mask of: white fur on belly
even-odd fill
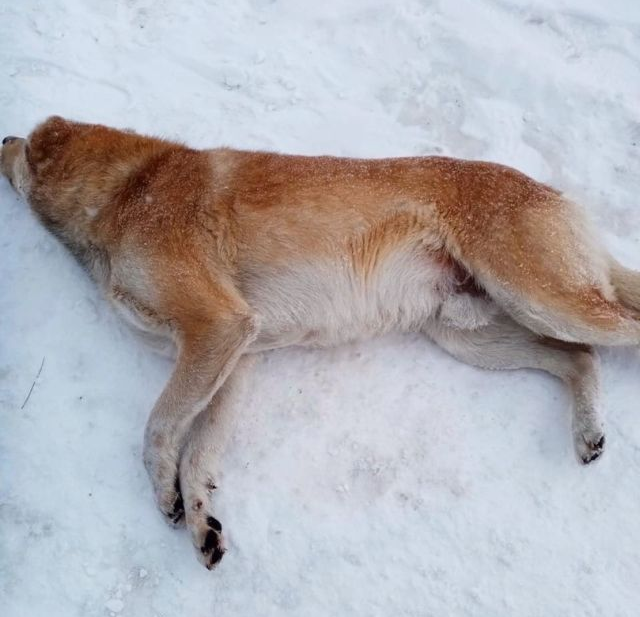
[[[242,289],[245,298],[260,320],[261,327],[257,338],[247,351],[254,352],[294,345],[307,346],[330,346],[383,334],[390,331],[422,331],[428,334],[430,327],[438,321],[450,328],[472,330],[488,324],[499,310],[489,296],[475,296],[457,291],[453,271],[420,246],[405,247],[395,251],[377,266],[366,279],[359,275],[348,258],[320,261],[310,261],[279,267],[261,268],[259,273],[245,280]],[[175,356],[175,333],[165,324],[161,324],[143,313],[122,294],[112,295],[111,299],[121,317],[159,353]],[[139,295],[146,288],[138,277],[135,286]]]
[[[366,280],[359,276],[348,259],[315,263],[302,263],[260,272],[260,276],[245,282],[243,290],[247,301],[262,318],[262,330],[250,350],[255,351],[292,345],[329,346],[385,333],[392,330],[412,331],[425,329],[428,320],[443,312],[450,325],[456,325],[456,319],[460,320],[460,327],[469,327],[483,321],[486,308],[480,300],[467,295],[454,295],[451,271],[433,259],[422,248],[405,248],[395,252],[376,268]]]

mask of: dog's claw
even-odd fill
[[[586,465],[598,459],[603,454],[606,441],[606,438],[604,434],[600,434],[591,439],[586,438],[583,434],[582,438],[582,442],[579,447],[579,453],[582,463]]]
[[[176,527],[181,526],[184,521],[185,514],[182,494],[180,488],[179,480],[176,478],[174,485],[175,493],[175,497],[173,498],[173,502],[166,500],[172,505],[168,508],[160,508],[165,518],[170,525]]]
[[[205,530],[203,536],[197,533],[194,536],[194,541],[199,535],[200,537],[196,544],[201,554],[200,559],[203,564],[209,570],[214,569],[221,560],[226,551],[222,534],[222,527],[219,521],[212,516],[207,516]]]

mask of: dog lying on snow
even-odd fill
[[[640,274],[618,264],[596,239],[579,208],[553,189],[499,164],[436,157],[369,160],[295,156],[221,149],[199,151],[163,140],[53,117],[37,127],[28,138],[5,137],[0,153],[0,169],[43,222],[79,259],[121,314],[138,330],[176,342],[176,368],[151,413],[145,432],[144,459],[160,510],[174,525],[186,520],[200,561],[211,569],[225,552],[220,523],[211,515],[209,494],[215,489],[228,397],[250,353],[292,345],[330,345],[392,330],[420,331],[461,361],[491,369],[537,368],[561,378],[574,395],[573,434],[578,457],[587,464],[601,455],[605,441],[598,401],[598,366],[592,345],[632,345],[640,343]]]

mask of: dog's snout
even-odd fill
[[[18,137],[9,135],[3,138],[2,143],[4,145],[11,142],[16,140],[19,139]]]

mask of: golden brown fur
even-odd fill
[[[217,432],[232,385],[248,353],[291,344],[331,344],[392,329],[421,331],[457,357],[486,368],[541,368],[565,380],[575,396],[574,433],[577,453],[587,463],[601,454],[605,440],[598,412],[598,374],[592,344],[637,344],[640,340],[640,275],[617,264],[601,246],[578,208],[555,190],[503,165],[438,157],[369,160],[294,156],[223,149],[200,151],[176,143],[54,117],[37,127],[27,139],[8,139],[1,152],[0,168],[45,224],[81,260],[117,308],[140,331],[173,339],[179,351],[175,371],[151,414],[145,439],[145,459],[161,510],[175,522],[185,518],[202,562],[212,568],[225,551],[219,524],[203,505],[212,488],[222,445]]]

